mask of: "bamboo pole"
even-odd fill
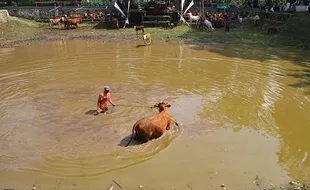
[[[203,18],[205,15],[204,2],[204,0],[202,0],[202,12],[203,16],[202,14]]]
[[[56,0],[54,0],[54,17],[55,19],[57,15],[56,14]]]

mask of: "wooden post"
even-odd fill
[[[54,18],[56,18],[56,0],[54,0]]]
[[[203,16],[202,14],[203,18],[205,15],[204,4],[204,0],[202,0],[202,12]]]
[[[128,0],[127,5],[128,6],[127,9],[127,14],[126,15],[127,17],[125,21],[123,29],[124,27],[125,29],[126,25],[127,18],[129,23],[129,21],[130,7],[131,2],[130,1],[132,0]]]

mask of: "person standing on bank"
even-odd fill
[[[111,106],[116,106],[116,104],[114,104],[111,98],[110,89],[110,87],[108,86],[104,86],[104,91],[99,94],[97,105],[97,114],[101,113],[105,113],[108,109],[108,101],[113,105]]]
[[[225,12],[224,14],[225,22],[225,32],[229,32],[231,30],[229,29],[230,23],[230,19],[229,15]]]

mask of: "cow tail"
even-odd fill
[[[132,135],[130,140],[125,147],[126,147],[130,144],[133,139],[135,134],[134,135],[136,126],[135,124],[132,129]]]

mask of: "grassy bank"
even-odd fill
[[[236,23],[231,24],[230,32],[225,32],[225,28],[216,28],[216,32],[210,32],[199,30],[194,26],[190,28],[186,25],[178,26],[172,29],[147,28],[146,31],[152,34],[152,39],[163,40],[172,40],[170,41],[185,40],[191,42],[211,43],[230,44],[250,44],[268,47],[291,47],[301,49],[310,49],[310,35],[308,27],[310,24],[310,13],[298,13],[288,20],[283,22],[262,19],[257,27],[252,27],[252,20],[245,20],[242,28]],[[268,27],[276,27],[281,31],[275,35],[268,34]],[[133,34],[136,32],[130,29],[129,34]]]
[[[34,36],[39,30],[39,25],[33,21],[28,20],[24,19],[10,18],[7,23],[0,23],[0,29],[1,33],[0,38],[1,44],[4,43],[8,43],[23,40],[27,40]]]
[[[278,22],[270,20],[261,20],[258,27],[252,27],[252,22],[249,20],[245,20],[243,28],[242,28],[236,23],[232,23],[231,26],[230,32],[225,32],[223,28],[216,28],[216,32],[210,32],[199,30],[194,26],[190,27],[183,25],[172,28],[146,28],[145,32],[151,33],[153,40],[174,41],[186,41],[190,43],[206,43],[211,44],[215,43],[234,44],[249,44],[258,45],[258,47],[289,47],[305,49],[310,49],[310,34],[307,27],[310,23],[310,14],[301,13],[294,16],[285,22]],[[128,28],[117,30],[106,29],[95,24],[83,23],[77,29],[65,30],[64,31],[63,26],[55,26],[54,29],[49,29],[47,23],[36,23],[33,21],[16,19],[12,19],[7,23],[0,23],[0,31],[2,31],[1,40],[0,44],[2,47],[9,44],[13,44],[22,41],[28,41],[27,42],[42,40],[65,40],[76,39],[116,41],[130,41],[141,40],[141,34],[137,35],[133,28]],[[267,34],[267,29],[275,26],[280,29],[280,33],[276,35],[271,35]]]

